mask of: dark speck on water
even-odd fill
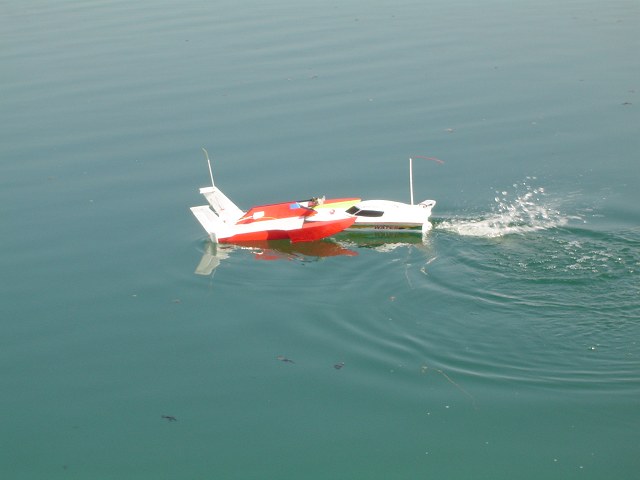
[[[277,360],[279,360],[286,363],[295,363],[294,361],[282,355],[276,356]]]
[[[178,419],[174,416],[168,415],[161,415],[161,417],[169,422],[176,422],[177,420]]]

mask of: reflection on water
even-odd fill
[[[417,246],[429,244],[429,232],[424,234],[419,231],[408,231],[404,232],[398,231],[387,231],[381,230],[373,232],[344,231],[336,235],[334,238],[345,245],[360,248],[374,249],[381,252],[390,251],[402,246],[414,245]]]
[[[199,275],[209,275],[220,265],[221,261],[227,259],[234,251],[249,252],[257,260],[295,260],[308,261],[319,258],[345,255],[350,256],[357,256],[356,252],[345,247],[338,243],[327,240],[322,240],[311,242],[292,243],[286,240],[270,241],[248,242],[241,245],[231,244],[217,244],[207,241],[203,255],[195,271]]]
[[[370,249],[380,252],[390,252],[400,247],[412,246],[419,247],[425,247],[429,245],[429,236],[414,232],[377,232],[373,233],[349,232],[343,232],[331,238],[310,242],[291,243],[289,240],[248,242],[240,244],[217,244],[206,240],[202,257],[194,273],[205,276],[211,275],[218,266],[236,252],[247,252],[252,255],[255,260],[296,260],[306,262],[326,257],[345,256],[358,256],[357,248]]]

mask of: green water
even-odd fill
[[[640,194],[638,189],[640,9],[636,1],[347,1],[341,2],[139,2],[9,1],[0,7],[0,246],[0,363],[2,423],[0,475],[12,479],[337,478],[633,479],[640,467]],[[433,227],[427,237],[342,234],[327,241],[296,247],[277,242],[259,250],[212,246],[188,208],[203,203],[197,189],[209,181],[201,146],[212,153],[217,184],[241,207],[320,195],[408,200],[407,160],[410,155],[435,156],[445,163],[413,161],[416,199],[434,198]],[[214,253],[220,265],[203,275],[197,266],[211,263]]]

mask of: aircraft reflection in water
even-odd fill
[[[221,261],[228,258],[233,251],[245,251],[254,255],[255,260],[302,260],[345,255],[350,256],[358,256],[356,252],[335,242],[322,240],[295,244],[282,240],[280,241],[266,241],[246,243],[239,245],[228,244],[224,245],[207,242],[203,256],[195,271],[198,275],[209,275],[220,265]]]
[[[427,237],[410,233],[402,234],[396,232],[392,233],[380,232],[374,234],[350,233],[345,232],[337,235],[330,239],[299,243],[292,243],[287,240],[251,242],[240,245],[230,244],[217,244],[207,240],[203,255],[195,271],[197,275],[210,276],[218,266],[234,252],[247,252],[253,255],[255,260],[295,260],[310,261],[325,257],[346,256],[358,256],[356,249],[365,248],[387,253],[399,247],[413,246],[421,248],[427,247]]]

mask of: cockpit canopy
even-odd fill
[[[382,217],[384,213],[383,211],[375,210],[368,210],[360,209],[356,206],[351,206],[346,212],[352,215],[364,217]]]

